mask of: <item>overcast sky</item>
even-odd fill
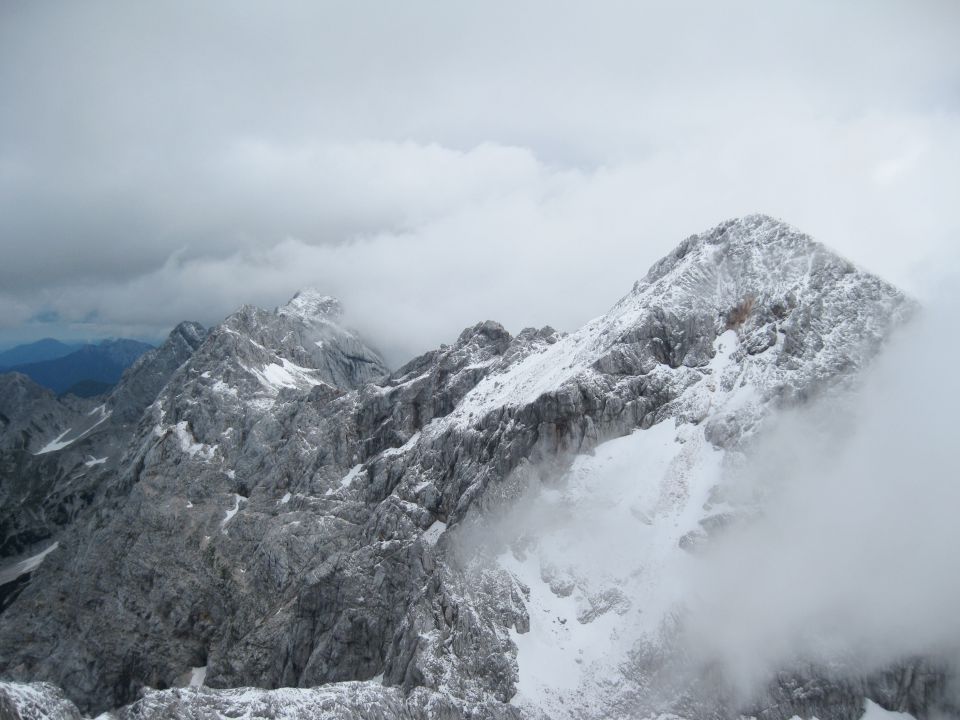
[[[37,2],[6,0],[0,14],[0,346],[40,337],[160,336],[182,318],[213,324],[245,301],[272,307],[307,285],[341,297],[357,327],[395,363],[456,336],[464,326],[489,317],[513,330],[546,323],[568,330],[605,311],[660,257],[686,236],[730,217],[757,211],[779,216],[923,299],[927,285],[956,261],[960,218],[960,51],[960,2],[887,2],[453,3]]]

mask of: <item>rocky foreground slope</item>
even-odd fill
[[[818,667],[786,668],[758,697],[732,699],[720,685],[674,672],[682,659],[671,646],[670,622],[683,602],[668,580],[688,556],[743,512],[722,495],[725,479],[775,410],[849,384],[913,307],[900,292],[775,219],[750,215],[685,240],[608,312],[569,336],[544,327],[511,334],[492,321],[468,328],[455,340],[390,373],[374,351],[340,325],[337,301],[305,292],[274,313],[246,306],[205,335],[135,369],[94,417],[123,417],[122,430],[101,429],[103,446],[85,447],[72,418],[49,412],[25,435],[26,412],[2,412],[19,439],[2,468],[3,526],[8,569],[43,552],[0,619],[0,713],[31,703],[94,713],[111,709],[117,718],[204,717],[630,717],[673,712],[684,717],[860,717],[865,699],[922,716],[943,709],[948,669],[930,659],[913,659],[865,677]],[[68,513],[49,521],[82,464],[98,460],[110,451]],[[565,519],[586,516],[596,530],[578,535]],[[635,540],[629,549],[610,544],[625,533]],[[663,691],[677,677],[683,686]]]

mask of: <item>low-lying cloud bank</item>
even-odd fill
[[[775,670],[806,662],[823,662],[846,672],[867,672],[916,655],[960,661],[960,524],[957,520],[960,492],[956,413],[960,403],[960,375],[956,368],[960,339],[953,330],[960,305],[956,292],[930,303],[909,326],[901,330],[871,369],[853,398],[829,398],[780,418],[762,440],[739,481],[741,490],[762,497],[759,517],[727,534],[700,559],[691,587],[686,626],[691,649],[698,658],[719,660],[732,684],[742,690],[756,689]]]
[[[696,426],[675,426],[672,420],[602,444],[560,477],[554,467],[541,467],[519,495],[458,531],[463,558],[494,558],[529,587],[530,634],[516,636],[522,693],[537,701],[564,693],[647,714],[685,697],[752,708],[781,672],[816,673],[855,680],[898,663],[924,657],[936,667],[960,668],[960,522],[960,476],[955,415],[960,404],[960,336],[953,330],[960,304],[954,281],[931,287],[930,302],[894,334],[878,357],[848,387],[832,389],[804,405],[771,414],[742,456],[725,456],[701,442]],[[686,545],[676,539],[699,514],[705,497],[710,497],[712,519],[729,513],[730,523],[710,523],[710,540]],[[693,498],[679,512],[668,500],[674,494]]]
[[[272,306],[286,301],[298,288],[312,286],[342,299],[351,321],[396,364],[442,342],[451,342],[463,327],[483,319],[496,319],[515,332],[525,326],[549,324],[569,331],[610,307],[651,264],[687,236],[727,218],[761,210],[786,219],[844,253],[910,288],[935,253],[949,243],[951,224],[945,218],[905,212],[948,192],[934,182],[948,153],[923,155],[897,177],[881,181],[874,176],[886,158],[868,146],[854,164],[833,169],[846,177],[835,194],[843,198],[843,213],[820,201],[824,169],[808,164],[809,146],[784,144],[775,153],[729,148],[738,158],[736,168],[712,157],[705,146],[669,149],[648,159],[592,169],[550,166],[525,148],[488,144],[463,152],[435,145],[376,143],[350,146],[292,147],[252,144],[235,149],[209,193],[198,197],[159,192],[157,197],[171,206],[156,212],[183,225],[163,232],[184,242],[136,271],[135,248],[115,238],[110,248],[82,244],[62,256],[36,257],[49,267],[49,278],[39,269],[23,272],[32,260],[26,250],[2,271],[9,275],[0,291],[0,318],[11,334],[42,312],[73,333],[157,335],[186,317],[214,324],[244,302]],[[884,124],[866,121],[849,126],[797,128],[799,133],[827,134],[808,141],[848,152],[851,138],[891,132]],[[938,141],[960,149],[960,134],[915,117],[904,122],[942,135]],[[236,238],[236,243],[204,242],[198,235]],[[50,335],[51,325],[33,322],[28,331]]]
[[[424,0],[393,9],[292,2],[277,6],[174,2],[146,7],[102,0],[77,5],[16,3],[0,7],[0,89],[7,100],[0,120],[0,344],[44,336],[160,335],[183,318],[215,323],[242,303],[278,305],[306,284],[341,297],[359,328],[395,362],[454,338],[463,327],[484,319],[500,320],[510,329],[546,324],[569,330],[609,308],[651,264],[686,236],[733,216],[760,211],[781,217],[911,291],[923,290],[916,280],[938,250],[954,245],[960,222],[956,196],[960,127],[955,89],[960,70],[954,35],[959,7],[947,1],[924,4],[830,3],[759,7],[753,2],[673,4],[604,2],[592,5],[487,3],[474,8]]]

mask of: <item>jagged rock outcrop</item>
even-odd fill
[[[703,457],[737,457],[773,410],[848,383],[913,309],[901,293],[777,220],[751,215],[690,238],[660,262],[610,312],[569,335],[527,328],[515,337],[491,321],[466,329],[453,345],[427,353],[390,374],[374,351],[339,324],[339,304],[317,293],[304,293],[274,312],[246,306],[212,331],[167,380],[102,480],[99,499],[60,536],[60,545],[0,619],[0,673],[16,680],[49,680],[61,686],[84,712],[130,704],[118,717],[144,718],[236,712],[260,702],[296,717],[302,702],[316,702],[343,717],[515,717],[521,712],[588,717],[605,709],[585,696],[538,708],[524,678],[524,658],[544,619],[540,602],[581,603],[568,629],[623,616],[640,600],[631,584],[588,588],[564,567],[549,567],[543,547],[563,537],[506,537],[488,519],[517,505],[542,483],[559,489],[562,503],[604,459],[591,451],[668,435],[670,457],[629,510],[641,533],[658,533],[665,559],[731,519],[712,495],[715,477],[690,474]],[[170,690],[202,667],[207,690]],[[736,711],[719,703],[684,706],[704,717]],[[627,679],[615,702],[626,702],[643,687]],[[225,689],[249,686],[264,688],[244,695]],[[854,685],[850,697],[860,702],[865,685]],[[781,698],[777,717],[794,705]],[[524,571],[539,562],[531,581]]]
[[[140,417],[177,368],[190,357],[206,333],[199,324],[186,322],[179,325],[161,346],[145,353],[125,372],[120,382],[105,400],[81,399],[70,395],[58,397],[18,373],[0,374],[0,413],[6,420],[0,435],[0,557],[3,564],[17,563],[13,556],[29,556],[50,546],[58,532],[100,496],[102,480],[114,471]]]
[[[192,356],[206,336],[207,330],[199,323],[187,321],[176,326],[162,346],[148,351],[126,370],[117,386],[111,393],[108,404],[112,412],[112,422],[129,424],[138,422],[144,411],[155,399],[177,369]]]
[[[0,373],[0,451],[37,451],[67,428],[67,424],[94,406],[93,402],[70,396],[59,399],[52,391],[37,384],[27,376],[16,372]]]

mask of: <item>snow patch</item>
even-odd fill
[[[32,556],[17,562],[0,571],[0,585],[3,585],[33,571],[42,564],[42,563],[49,554],[58,548],[59,542],[57,541],[42,551]]]
[[[389,448],[381,452],[381,456],[388,457],[403,454],[412,448],[419,439],[420,435],[419,431],[412,436],[400,447]]]
[[[297,365],[282,357],[280,363],[270,363],[259,369],[251,368],[245,368],[256,377],[264,388],[274,396],[283,388],[302,388],[322,384],[320,380],[313,377],[314,370]]]
[[[363,472],[363,464],[356,464],[339,482],[341,488],[349,488],[352,484]],[[337,488],[329,488],[325,493],[326,497],[332,495],[336,492]]]
[[[447,530],[447,524],[438,520],[431,524],[429,528],[422,534],[422,541],[431,546],[435,546],[439,540],[440,536]]]
[[[680,546],[681,537],[702,529],[700,522],[708,513],[710,490],[720,481],[722,454],[705,440],[702,427],[666,422],[599,445],[592,456],[579,456],[559,486],[543,488],[536,498],[520,539],[527,543],[522,552],[507,551],[498,558],[499,564],[529,588],[529,633],[510,632],[518,650],[519,683],[513,703],[560,718],[576,716],[577,708],[598,707],[609,693],[603,685],[619,675],[618,667],[638,641],[655,642],[663,622],[683,600],[686,574],[693,558]]]
[[[193,457],[199,456],[208,461],[212,460],[218,447],[197,442],[189,429],[187,421],[179,421],[173,428],[175,435],[179,441],[181,450]]]
[[[356,464],[348,473],[348,474],[341,479],[340,484],[343,487],[349,487],[352,483],[361,473],[363,469],[362,464]]]
[[[199,687],[204,684],[207,671],[207,666],[200,667],[191,668],[191,673],[189,683],[189,687]]]
[[[238,397],[238,391],[236,388],[229,385],[221,379],[217,379],[211,387],[211,390],[216,393],[223,395],[230,395],[234,397]],[[209,373],[205,373],[205,375],[209,375]]]
[[[869,699],[865,699],[864,708],[864,714],[861,716],[861,720],[915,720],[913,716],[907,713],[886,710],[874,702]]]
[[[241,504],[246,502],[246,498],[238,494],[234,494],[235,500],[235,504],[233,508],[226,511],[225,517],[220,524],[221,530],[225,535],[226,532],[226,526],[239,511]]]
[[[100,417],[97,421],[82,431],[76,436],[68,440],[63,439],[71,432],[72,428],[69,428],[34,454],[39,455],[48,453],[58,451],[83,438],[110,417],[113,412],[105,410],[105,405],[100,405],[93,409],[87,416],[92,416],[99,413]]]
[[[64,441],[63,438],[67,436],[71,431],[71,428],[68,429],[35,453],[35,455],[39,455],[57,451],[71,444],[74,440],[68,440]]]

